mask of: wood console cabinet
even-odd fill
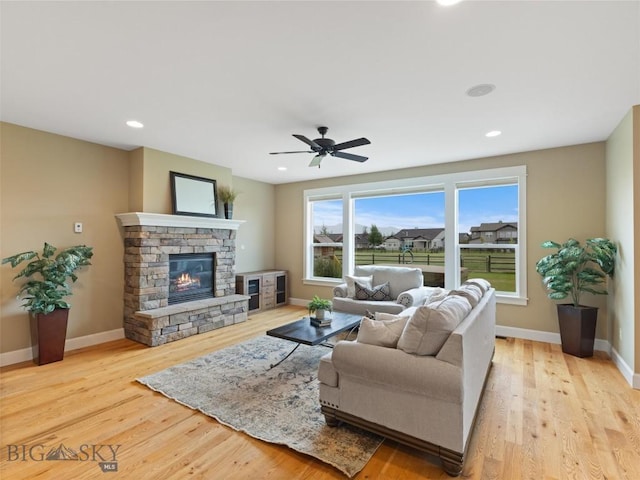
[[[244,273],[240,273],[236,275],[236,294],[249,295],[249,312],[253,313],[264,310],[271,309],[287,304],[288,300],[288,276],[287,271],[279,270],[266,270]]]

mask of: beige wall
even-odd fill
[[[606,144],[607,198],[607,235],[616,240],[619,250],[615,275],[610,285],[611,295],[608,310],[610,321],[610,339],[613,347],[629,366],[634,365],[634,326],[637,316],[637,303],[635,297],[638,262],[636,255],[636,236],[634,227],[638,226],[634,219],[635,213],[634,205],[639,201],[634,191],[634,176],[639,176],[638,168],[634,168],[633,121],[633,110],[629,112],[613,132]]]
[[[324,297],[331,297],[331,288],[303,284],[303,227],[303,190],[327,186],[360,183],[518,165],[527,165],[527,215],[528,224],[527,239],[528,257],[527,262],[528,274],[527,278],[529,303],[526,307],[506,305],[498,305],[498,324],[508,326],[550,332],[558,332],[555,304],[547,298],[534,267],[537,260],[547,253],[538,246],[545,240],[563,241],[572,236],[580,240],[603,235],[605,231],[605,144],[601,142],[589,144],[545,150],[387,172],[281,185],[276,186],[276,260],[277,267],[290,270],[292,298],[309,299],[316,293]],[[600,309],[597,334],[598,338],[607,338],[607,313],[605,308]],[[604,308],[607,299],[585,296],[583,302]]]
[[[143,147],[143,171],[142,175],[143,185],[143,211],[149,213],[172,214],[170,179],[169,171],[172,171],[216,180],[218,186],[223,185],[232,186],[232,176],[231,169],[196,160],[190,158]]]
[[[233,177],[233,188],[240,193],[234,203],[234,213],[233,218],[247,221],[238,229],[236,247],[236,272],[244,272],[275,268],[281,268],[274,264],[275,238],[274,230],[275,218],[275,189],[273,185],[240,177]]]
[[[93,265],[79,272],[79,280],[73,286],[74,295],[68,298],[72,306],[69,318],[68,339],[122,328],[123,256],[123,243],[114,214],[127,211],[129,200],[128,154],[124,151],[5,123],[0,123],[1,156],[0,258],[30,250],[41,251],[44,241],[61,248],[79,244],[85,244],[94,247]],[[0,352],[4,353],[30,347],[29,318],[15,297],[17,289],[12,279],[16,272],[7,265],[0,267]],[[76,234],[73,230],[73,222],[84,222],[84,233]]]
[[[144,212],[144,206],[144,148],[141,147],[129,152],[129,206],[128,210],[132,212]]]

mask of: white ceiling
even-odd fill
[[[371,172],[604,140],[640,97],[640,1],[472,1],[466,1],[448,8],[432,2],[363,1],[279,2],[7,2],[1,2],[1,120],[128,150],[145,146],[232,168],[233,174],[276,184],[308,179]],[[306,146],[290,135],[294,133],[317,139],[316,126],[329,126],[329,137],[341,142],[364,136],[373,143],[347,152],[371,157],[363,164],[327,156],[320,169],[307,167],[312,154],[269,156],[270,151],[304,150]],[[496,90],[486,97],[470,98],[464,92],[479,83],[496,84]],[[129,118],[144,122],[144,129],[134,130],[124,124]],[[486,139],[485,132],[501,129],[503,135]]]

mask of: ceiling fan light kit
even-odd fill
[[[364,137],[336,144],[334,140],[329,138],[324,138],[329,128],[325,126],[319,126],[318,131],[321,137],[313,140],[309,139],[303,135],[293,134],[294,137],[307,144],[312,150],[299,151],[271,152],[272,155],[279,154],[306,153],[314,153],[316,154],[309,165],[311,167],[320,166],[322,159],[327,155],[354,161],[361,162],[367,161],[368,157],[342,152],[343,150],[369,144],[372,143]]]

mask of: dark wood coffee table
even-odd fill
[[[314,327],[310,322],[308,317],[290,323],[267,331],[266,335],[288,340],[297,343],[291,352],[282,359],[276,363],[271,365],[272,368],[278,365],[288,358],[302,344],[313,346],[321,344],[328,346],[325,342],[330,338],[346,331],[355,329],[359,325],[362,315],[351,314],[333,311],[332,314],[332,321],[330,325],[325,327]]]

